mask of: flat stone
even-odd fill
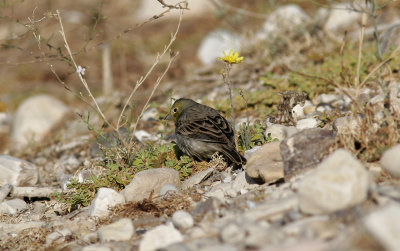
[[[388,250],[393,251],[400,250],[400,243],[399,239],[400,233],[400,204],[393,202],[388,205],[373,212],[365,217],[363,221],[368,231]]]
[[[319,121],[317,119],[313,118],[304,118],[306,119],[302,119],[296,122],[296,127],[298,130],[302,130],[311,128],[315,128],[318,127],[319,123]]]
[[[34,141],[39,141],[45,137],[50,131],[66,114],[69,109],[60,101],[55,98],[48,95],[38,95],[29,98],[22,103],[18,108],[15,115],[11,138],[13,144],[16,148],[25,146]]]
[[[118,204],[125,203],[125,198],[121,194],[114,190],[110,188],[99,188],[97,192],[96,196],[93,200],[89,208],[89,214],[88,212],[89,217],[103,217],[108,216],[110,212],[108,208],[116,206]]]
[[[198,173],[197,173],[194,175],[185,180],[182,184],[182,189],[187,189],[199,184],[204,181],[208,178],[214,173],[215,169],[216,168],[210,168],[206,170]]]
[[[262,146],[256,146],[252,148],[253,149],[247,150],[244,152],[244,157],[248,160],[250,157],[251,156]]]
[[[155,194],[159,194],[162,186],[166,184],[174,185],[176,187],[180,188],[180,183],[179,172],[173,169],[169,168],[154,168],[152,169],[145,170],[137,173],[132,180],[125,188],[121,193],[122,193],[127,201],[133,201],[137,202],[149,197],[152,192]]]
[[[64,242],[65,242],[66,239],[72,236],[72,232],[68,229],[64,228],[64,229],[50,233],[46,238],[46,245],[56,244],[60,244]]]
[[[33,186],[37,184],[39,180],[39,172],[37,167],[33,164],[24,160],[20,159],[7,155],[0,155],[0,187],[6,184],[10,184],[16,186]]]
[[[248,176],[246,172],[243,171],[243,172],[238,173],[234,181],[232,182],[231,187],[234,191],[239,192],[244,189],[247,190],[251,190],[258,187],[259,186],[259,182]]]
[[[134,233],[134,227],[131,219],[127,218],[123,218],[111,224],[104,226],[100,227],[98,231],[98,235],[101,242],[118,241],[125,241],[130,240]]]
[[[27,203],[23,200],[16,198],[15,199],[7,200],[0,203],[0,213],[5,214],[15,215],[28,208],[28,207]]]
[[[153,251],[164,248],[170,245],[176,243],[181,242],[183,241],[183,237],[180,232],[173,227],[171,226],[164,225],[160,225],[146,232],[140,243],[139,247],[139,251]]]
[[[193,218],[188,212],[180,210],[175,212],[172,217],[172,221],[175,227],[179,229],[183,229],[183,230],[191,228],[194,224],[194,222]]]
[[[254,179],[261,179],[263,182],[268,183],[274,182],[284,177],[284,166],[282,158],[280,152],[280,142],[274,142],[265,144],[249,158],[246,167],[246,174],[250,177]]]
[[[305,213],[310,214],[320,214],[331,213],[340,210],[346,209],[358,204],[366,200],[370,184],[371,177],[360,161],[355,158],[351,153],[343,149],[339,149],[334,152],[318,166],[316,170],[311,171],[300,183],[299,188],[300,209]]]
[[[244,217],[251,220],[256,221],[273,219],[280,218],[287,212],[293,210],[297,210],[299,205],[299,201],[298,196],[293,194],[288,196],[284,198],[280,198],[279,200],[269,201],[258,205],[253,209],[248,210],[244,213]]]
[[[296,127],[292,126],[287,126],[279,124],[272,124],[268,126],[265,132],[265,136],[268,137],[270,136],[273,139],[277,139],[280,141],[284,140],[284,139],[293,135],[298,132],[298,129]]]
[[[382,156],[380,161],[382,168],[392,176],[396,178],[400,178],[400,144],[397,145],[385,151]]]
[[[314,128],[312,129],[306,129],[297,133],[281,142],[280,146],[281,154],[284,164],[285,179],[290,179],[294,175],[314,167],[321,162],[321,161],[329,152],[330,147],[336,142],[336,136],[334,132],[329,130],[318,128]]]
[[[176,186],[170,184],[167,184],[163,185],[160,189],[160,196],[162,196],[173,193],[178,193],[178,190]]]

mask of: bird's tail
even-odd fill
[[[247,162],[246,158],[239,153],[236,149],[225,149],[224,147],[222,154],[232,163],[239,165],[245,165]]]

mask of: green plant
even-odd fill
[[[268,143],[276,141],[277,139],[273,139],[269,133],[266,138],[265,135],[265,128],[259,123],[255,123],[254,125],[250,125],[247,123],[242,123],[240,127],[238,143],[238,149],[243,152],[247,150],[249,150],[256,146],[259,146]]]

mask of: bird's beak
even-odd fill
[[[169,114],[163,119],[166,120],[170,120],[172,118],[171,114]]]

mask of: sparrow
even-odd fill
[[[236,149],[234,132],[231,126],[225,118],[219,114],[219,112],[208,106],[200,104],[190,99],[184,98],[180,98],[173,103],[170,113],[165,119],[172,119],[175,124],[175,129],[176,143],[182,152],[198,160],[208,160],[217,152],[223,155],[225,159],[229,164],[244,165],[246,164],[246,160]]]

